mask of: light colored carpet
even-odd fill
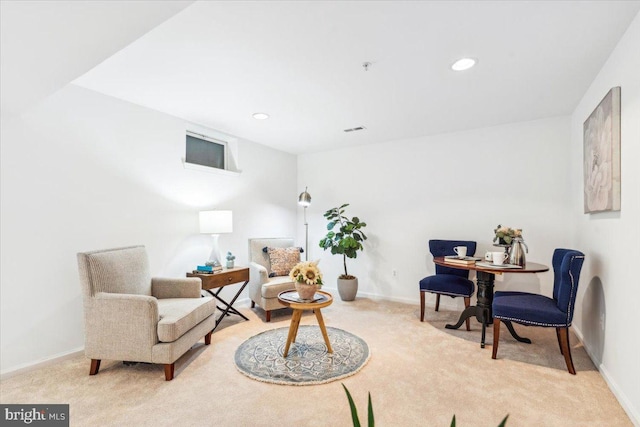
[[[366,417],[367,392],[371,392],[377,426],[449,426],[453,413],[460,427],[494,427],[509,413],[508,426],[631,426],[630,421],[575,337],[571,334],[572,350],[577,376],[568,374],[553,329],[516,327],[520,334],[534,340],[530,346],[512,340],[506,328],[502,331],[498,360],[491,360],[491,344],[482,350],[479,345],[480,328],[477,322],[472,322],[472,331],[444,329],[444,324],[456,322],[459,313],[448,311],[435,312],[428,305],[425,323],[419,322],[419,306],[359,298],[352,302],[337,301],[322,311],[326,324],[352,332],[367,342],[372,355],[365,368],[353,376],[331,383],[300,388],[269,384],[253,380],[238,372],[234,365],[234,351],[248,338],[265,330],[289,326],[290,310],[275,311],[271,323],[264,323],[263,311],[240,308],[251,320],[245,321],[236,316],[224,320],[213,336],[211,346],[197,345],[177,362],[175,380],[165,383],[162,366],[142,364],[127,366],[115,361],[103,361],[99,375],[88,376],[89,361],[80,356],[53,366],[2,380],[0,391],[1,403],[69,403],[72,426],[342,426],[351,426],[349,407],[341,383],[349,388],[360,411],[361,420]],[[312,313],[303,315],[301,325],[315,325],[316,320]],[[492,333],[489,329],[486,342],[491,343]]]

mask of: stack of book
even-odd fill
[[[481,261],[483,259],[474,257],[467,256],[463,258],[461,258],[456,255],[451,255],[453,256],[445,256],[444,258],[444,262],[459,265],[472,265],[476,263],[477,261]]]
[[[222,266],[206,266],[199,265],[196,270],[193,270],[193,274],[213,274],[222,271]]]

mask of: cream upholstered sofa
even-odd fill
[[[271,311],[276,309],[287,308],[278,301],[277,297],[280,292],[295,289],[295,285],[288,276],[270,277],[271,269],[270,259],[268,253],[263,250],[268,247],[277,248],[283,248],[294,247],[294,240],[291,238],[256,238],[254,239],[249,239],[250,280],[248,285],[252,309],[256,305],[265,310],[267,323],[271,321]]]
[[[85,324],[85,354],[91,361],[90,375],[98,374],[101,359],[156,363],[164,364],[166,381],[173,379],[175,361],[204,336],[206,345],[210,344],[212,331],[215,326],[216,305],[213,297],[201,297],[201,282],[200,278],[168,279],[150,277],[147,254],[143,245],[81,253],[77,254],[84,302]]]

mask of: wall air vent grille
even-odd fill
[[[363,126],[358,126],[353,128],[345,129],[344,132],[351,132],[364,130],[367,129]]]

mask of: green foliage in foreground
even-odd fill
[[[502,421],[499,425],[498,427],[504,427],[506,424],[506,420],[507,422],[508,414]],[[450,427],[456,427],[456,424],[455,415],[454,415],[451,422]]]
[[[349,391],[343,383],[342,385],[347,395],[351,411],[352,419],[354,427],[361,427],[356,407],[351,395]],[[369,392],[368,397],[368,427],[374,427],[375,421],[374,423],[374,418],[371,399],[371,395]]]
[[[357,409],[350,393],[346,386],[342,384],[347,396],[351,412],[353,425],[355,427],[361,427],[361,424],[358,415]],[[374,427],[374,416],[372,406],[371,395],[369,391],[368,398],[368,427]],[[507,414],[498,427],[505,427],[508,416]],[[456,427],[456,419],[454,414],[451,422],[450,427]]]

